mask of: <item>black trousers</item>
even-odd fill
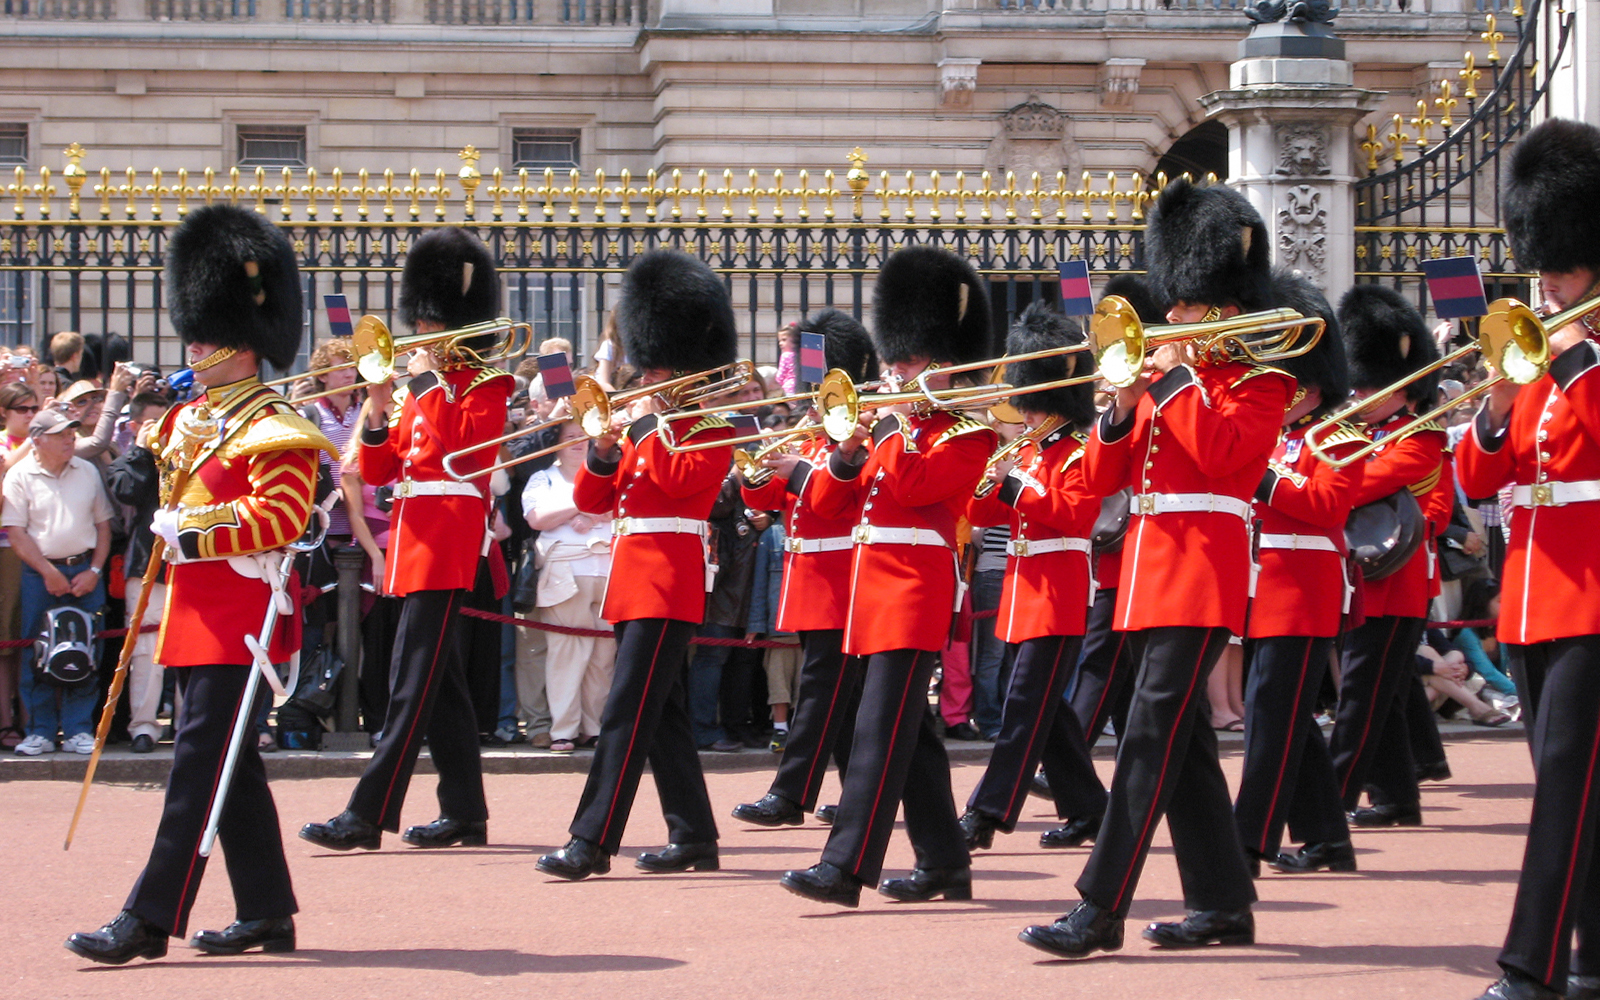
[[[1286,823],[1307,843],[1348,840],[1349,831],[1327,743],[1313,716],[1334,641],[1332,637],[1285,636],[1251,640],[1245,699],[1245,752],[1242,776],[1234,812],[1244,848],[1258,857],[1272,859],[1279,853]]]
[[[1229,640],[1225,628],[1163,627],[1129,633],[1138,670],[1103,824],[1087,864],[1076,884],[1083,899],[1125,917],[1159,820],[1166,815],[1187,909],[1241,911],[1257,899],[1234,821],[1230,794],[1218,760],[1216,737],[1210,723],[1205,681]]]
[[[1564,992],[1568,973],[1600,975],[1600,865],[1595,864],[1596,831],[1600,824],[1600,636],[1588,635],[1505,649],[1521,700],[1534,763],[1535,788],[1524,858],[1506,943],[1497,960],[1503,968],[1519,970],[1558,992]],[[1577,937],[1577,956],[1571,956],[1574,930]]]
[[[948,755],[937,733],[926,692],[938,656],[932,652],[902,649],[872,654],[867,660],[860,708],[856,717],[850,765],[845,774],[840,804],[821,859],[871,885],[878,881],[898,805],[903,801],[906,830],[914,849],[918,869],[950,869],[970,866],[970,856],[956,816]]]
[[[488,819],[482,777],[477,722],[463,664],[459,609],[464,595],[460,590],[417,591],[403,597],[391,664],[389,700],[381,740],[349,800],[348,810],[390,832],[398,831],[402,807],[425,735],[438,779],[439,815],[467,823]]]
[[[1341,667],[1340,697],[1330,747],[1343,805],[1348,811],[1357,808],[1363,788],[1369,783],[1383,790],[1383,802],[1415,806],[1420,799],[1405,709],[1409,685],[1415,685],[1415,660],[1425,623],[1423,618],[1382,616],[1369,619],[1345,636]]]
[[[186,936],[189,916],[208,861],[197,853],[251,667],[238,665],[180,667],[175,671],[182,701],[164,807],[150,856],[123,907],[175,936]],[[235,901],[236,920],[256,920],[288,917],[298,910],[283,849],[279,820],[257,745],[257,730],[247,725],[217,833]],[[257,705],[264,703],[271,693],[261,684]]]
[[[694,623],[668,619],[641,619],[615,623],[617,648],[613,683],[602,714],[595,756],[569,833],[598,844],[609,854],[617,854],[646,761],[651,765],[671,843],[707,843],[719,839],[687,710],[685,680],[688,647],[698,628]]]
[[[1015,655],[1003,702],[1000,731],[986,770],[969,798],[968,807],[994,819],[1006,833],[1015,830],[1035,770],[1043,760],[1059,818],[1102,814],[1107,793],[1094,768],[1077,715],[1063,704],[1063,693],[1075,667],[1083,638],[1076,636],[1046,636],[1010,645]]]
[[[1086,742],[1091,748],[1103,734],[1108,721],[1115,720],[1119,738],[1124,728],[1135,672],[1128,633],[1112,630],[1117,593],[1113,587],[1097,590],[1094,603],[1089,611],[1079,664],[1069,700],[1084,732]]]
[[[846,657],[842,651],[843,629],[803,631],[799,633],[803,654],[798,696],[790,722],[789,735],[770,791],[801,806],[807,812],[815,810],[830,753],[842,776],[850,758],[851,734],[848,728],[859,708],[864,661],[861,657]]]

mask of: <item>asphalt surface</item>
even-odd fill
[[[633,854],[659,847],[665,835],[653,784],[645,780],[613,873],[576,884],[549,879],[532,866],[537,855],[560,845],[583,782],[582,758],[561,758],[562,771],[489,774],[490,847],[421,852],[387,836],[381,851],[333,854],[294,838],[299,825],[338,813],[352,786],[349,776],[278,780],[275,789],[300,904],[297,953],[208,958],[176,942],[167,959],[114,969],[89,965],[60,947],[68,932],[91,929],[114,916],[145,858],[162,802],[159,781],[97,785],[70,854],[60,848],[77,792],[66,780],[0,782],[8,836],[0,860],[0,885],[6,886],[7,933],[0,937],[0,992],[18,998],[229,998],[455,996],[766,998],[1037,996],[1235,1000],[1250,998],[1474,998],[1493,977],[1519,867],[1532,784],[1527,750],[1511,733],[1467,729],[1448,737],[1453,780],[1424,786],[1424,827],[1357,833],[1358,874],[1267,875],[1259,881],[1257,946],[1163,953],[1137,937],[1143,922],[1181,917],[1181,895],[1164,828],[1140,884],[1124,951],[1079,962],[1057,962],[1015,940],[1024,925],[1053,920],[1077,901],[1072,885],[1087,851],[1043,851],[1036,836],[1056,823],[1040,799],[1030,799],[1018,831],[975,857],[973,902],[901,905],[867,892],[858,911],[832,908],[789,895],[776,884],[782,871],[816,862],[828,830],[814,823],[768,830],[721,820],[722,869],[714,873],[650,875],[632,869]],[[716,760],[706,779],[719,814],[764,792],[775,756],[752,752]],[[212,864],[195,909],[194,929],[221,926],[233,917],[224,866]],[[433,778],[419,773],[406,808],[406,823],[434,818]],[[959,800],[981,775],[982,760],[958,759],[953,772]],[[909,844],[898,830],[888,853],[886,873],[899,874],[911,864]],[[1236,782],[1240,756],[1235,742],[1225,744],[1224,769]],[[830,774],[823,801],[838,790]]]

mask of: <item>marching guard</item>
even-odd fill
[[[319,450],[338,453],[322,433],[256,377],[261,360],[285,369],[293,362],[301,335],[301,293],[293,249],[283,233],[255,212],[222,205],[194,209],[174,232],[167,249],[170,314],[203,395],[168,414],[145,437],[161,477],[163,506],[152,527],[166,545],[168,595],[155,659],[175,671],[182,702],[163,811],[150,856],[119,916],[97,931],[71,935],[65,946],[91,961],[113,964],[165,956],[170,936],[184,936],[208,858],[200,855],[202,834],[218,789],[222,760],[237,717],[258,707],[241,704],[254,659],[248,641],[261,642],[273,662],[286,662],[299,647],[298,614],[289,614],[271,636],[256,636],[275,591],[283,547],[299,538],[310,519]],[[278,816],[252,728],[247,727],[217,829],[236,906],[234,922],[221,931],[201,930],[192,941],[204,953],[230,955],[256,948],[275,952],[294,951],[296,903],[282,844]],[[207,411],[218,432],[201,441],[193,421]],[[170,495],[181,464],[190,469],[182,496]]]

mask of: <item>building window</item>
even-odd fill
[[[513,169],[541,170],[547,168],[566,169],[579,167],[579,131],[574,129],[516,128],[512,133]]]
[[[554,276],[548,279],[543,275],[516,274],[507,276],[509,312],[512,319],[530,323],[534,330],[534,348],[540,341],[554,337],[566,338],[577,347],[583,343],[585,290],[569,276]]]
[[[302,125],[238,125],[237,130],[238,166],[284,167],[305,166],[307,161],[307,128]]]
[[[31,287],[31,278],[19,271],[0,275],[0,344],[13,345],[32,343],[33,321]]]
[[[28,161],[28,150],[29,126],[25,123],[0,123],[0,165],[12,166],[17,165],[26,165]]]

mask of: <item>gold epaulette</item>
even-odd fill
[[[1269,468],[1281,479],[1285,479],[1291,482],[1295,488],[1303,489],[1309,480],[1307,476],[1296,472],[1282,463],[1274,461],[1269,464]]]
[[[1413,496],[1418,497],[1424,496],[1436,487],[1442,476],[1443,467],[1442,462],[1428,477],[1408,487]]]
[[[393,390],[391,408],[388,417],[388,425],[391,430],[398,428],[404,404],[410,396],[409,385]]]
[[[1324,449],[1343,444],[1367,444],[1371,441],[1354,425],[1347,421],[1338,421],[1328,434],[1318,439],[1318,445]]]
[[[1442,433],[1447,433],[1447,429],[1436,418],[1419,423],[1416,432],[1427,430]]]
[[[989,426],[975,419],[964,414],[959,414],[956,419],[956,423],[943,431],[935,441],[933,446],[936,447],[956,437],[979,431],[993,431]]]
[[[731,423],[718,414],[704,414],[685,431],[677,433],[675,425],[673,433],[677,441],[682,442],[697,434],[711,429],[732,427]],[[693,414],[684,414],[685,422]]]
[[[1064,471],[1077,461],[1083,458],[1086,453],[1088,438],[1086,434],[1080,431],[1070,433],[1071,440],[1075,442],[1077,446],[1070,453],[1063,464],[1062,469]]]
[[[1256,365],[1229,384],[1230,388],[1235,387],[1252,378],[1267,374],[1276,374],[1292,379],[1291,375],[1280,368],[1264,365]]]
[[[339,451],[320,429],[295,410],[287,401],[279,400],[267,404],[244,428],[230,436],[217,450],[219,458],[230,459],[276,451],[304,448],[325,451],[336,461],[340,458]]]
[[[464,367],[475,372],[465,391],[469,392],[481,385],[499,378],[512,378],[511,373],[488,365],[470,365]]]

